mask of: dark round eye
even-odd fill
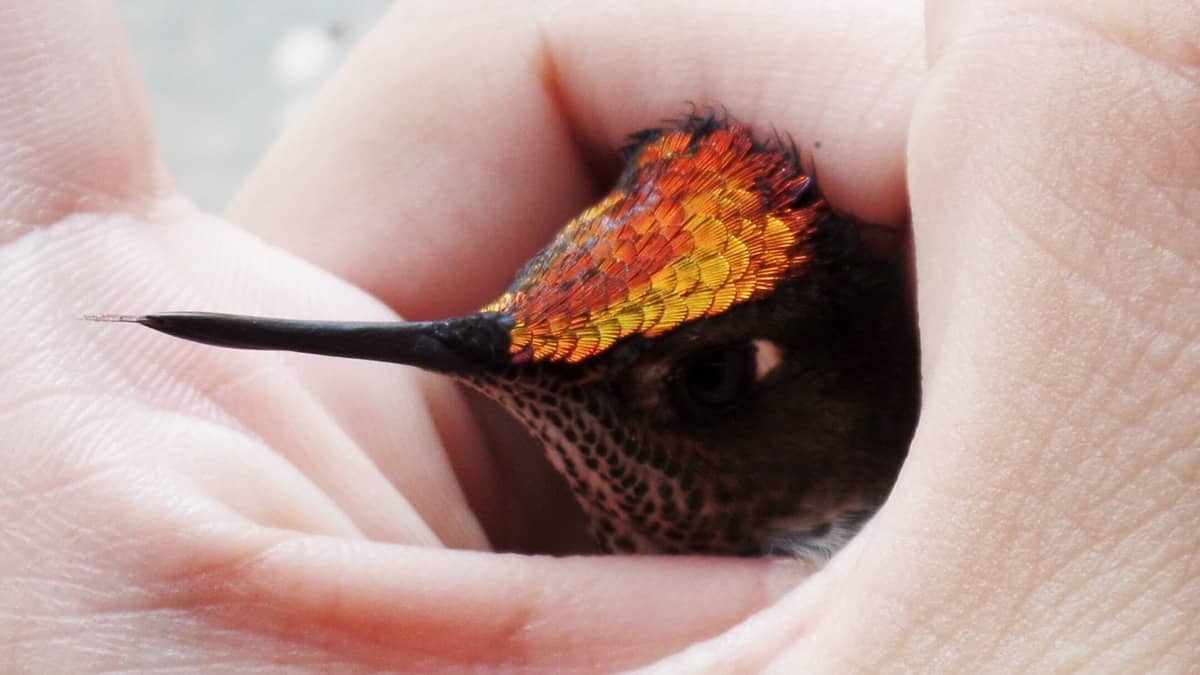
[[[677,364],[674,374],[674,384],[679,401],[686,413],[698,418],[731,410],[739,405],[753,388],[755,367],[754,350],[749,344],[731,344],[706,349],[692,354]]]

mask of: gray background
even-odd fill
[[[152,0],[116,0],[116,5],[145,79],[162,156],[182,191],[208,211],[221,211],[269,145],[354,44],[385,11],[391,0],[206,0],[199,2]]]

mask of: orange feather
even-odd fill
[[[617,189],[569,223],[551,243],[525,267],[508,291],[481,311],[506,313],[515,321],[510,333],[513,361],[581,362],[636,334],[654,338],[688,322],[720,314],[735,305],[760,299],[807,268],[811,253],[810,240],[817,220],[829,210],[821,197],[798,202],[813,180],[803,173],[794,151],[781,142],[758,143],[747,126],[735,122],[693,119],[679,128],[648,133],[633,150]]]

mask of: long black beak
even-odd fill
[[[503,314],[479,314],[434,322],[332,322],[278,319],[228,314],[192,312],[173,312],[140,316],[96,315],[85,317],[90,320],[137,323],[176,337],[217,346],[247,349],[281,350],[405,364],[433,371],[452,374],[502,368],[511,363],[509,352],[511,319]]]

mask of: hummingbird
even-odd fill
[[[138,323],[180,338],[225,347],[292,351],[399,363],[445,374],[497,401],[537,438],[583,508],[594,539],[604,552],[778,555],[825,561],[881,506],[893,484],[916,426],[920,395],[918,343],[902,246],[871,246],[872,226],[831,209],[792,143],[776,135],[763,139],[731,117],[710,112],[635,133],[622,151],[624,167],[612,191],[572,220],[519,271],[510,287],[494,301],[466,316],[423,322],[322,322],[191,312],[89,318]]]

